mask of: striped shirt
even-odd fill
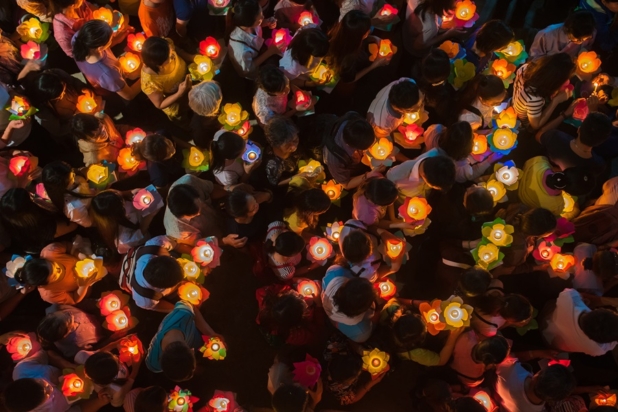
[[[524,64],[517,71],[514,85],[513,98],[513,106],[519,118],[524,125],[528,125],[531,118],[537,118],[541,117],[545,103],[545,99],[541,97],[534,95],[532,90],[529,88],[525,88],[523,77],[528,64]]]

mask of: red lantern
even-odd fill
[[[29,157],[25,156],[16,156],[11,158],[9,162],[9,169],[14,176],[18,177],[22,176],[26,174],[30,171],[30,161]]]
[[[383,281],[375,284],[379,292],[381,298],[385,300],[387,300],[394,296],[397,290],[395,284],[391,281],[388,278]]]
[[[207,37],[207,38],[199,43],[199,53],[212,59],[216,59],[219,55],[220,51],[220,46],[218,42],[215,38],[211,37]]]
[[[383,6],[383,8],[377,13],[381,16],[385,16],[384,17],[398,14],[398,9],[387,3]]]
[[[141,53],[143,45],[146,39],[145,34],[143,33],[137,33],[133,34],[129,34],[127,38],[127,43],[129,48],[134,51],[140,53]]]
[[[143,349],[141,341],[135,336],[134,335],[121,339],[119,346],[119,360],[130,365],[139,362],[143,353]]]

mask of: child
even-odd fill
[[[409,78],[400,78],[381,89],[370,105],[367,114],[367,119],[374,128],[376,137],[380,138],[388,136],[402,124],[405,114],[417,112],[422,109],[424,96],[413,79]]]
[[[352,214],[354,218],[360,221],[367,226],[371,226],[376,225],[381,228],[386,229],[396,228],[402,222],[392,221],[385,217],[387,211],[394,203],[398,196],[398,192],[394,183],[380,175],[371,177],[364,182],[353,195],[353,209]]]
[[[304,237],[310,236],[310,233],[306,232],[315,229],[317,226],[320,215],[326,213],[331,205],[331,199],[320,189],[316,189],[297,190],[291,194],[293,199],[292,206],[284,211],[284,220],[289,226],[290,230]]]
[[[174,142],[162,134],[156,133],[146,135],[144,139],[132,146],[132,154],[137,160],[146,161],[146,164],[151,183],[158,188],[166,188],[186,173],[182,165],[182,152],[177,152]]]
[[[507,340],[501,336],[493,336],[479,342],[479,340],[474,331],[471,330],[459,336],[453,352],[453,359],[450,365],[451,369],[457,374],[460,381],[468,387],[475,387],[481,384],[484,380],[484,375],[485,371],[496,365],[498,365],[506,359],[510,350],[510,346]]]
[[[139,6],[138,15],[142,29],[146,37],[151,37],[155,36],[160,37],[165,37],[169,36],[175,24],[173,2],[169,0],[141,0]]]
[[[293,38],[278,65],[283,71],[288,79],[294,84],[299,87],[312,87],[319,84],[309,79],[309,75],[313,73],[322,60],[327,55],[329,48],[329,44],[328,37],[319,28],[306,28],[299,31]]]
[[[163,412],[167,411],[168,397],[167,391],[163,388],[159,386],[153,386],[145,388],[136,388],[130,391],[125,397],[123,407],[125,412]]]
[[[117,129],[113,121],[107,114],[102,119],[90,114],[79,113],[74,115],[71,121],[72,131],[73,135],[77,140],[80,152],[83,154],[85,167],[105,161],[112,163],[116,162],[118,157],[119,149],[123,147],[124,143],[122,136]]]
[[[305,243],[302,237],[294,232],[289,230],[285,222],[277,221],[269,224],[264,245],[269,266],[273,271],[276,277],[284,281],[288,281],[295,276],[301,276],[317,265],[315,264],[297,269],[296,266],[300,264],[302,257],[301,253],[305,248]]]
[[[484,24],[477,30],[465,41],[463,46],[466,51],[466,60],[472,63],[476,66],[476,73],[480,73],[484,72],[491,62],[495,52],[504,48],[515,39],[515,35],[513,31],[507,24],[500,20],[490,20]]]
[[[295,107],[288,110],[288,96],[290,92],[290,84],[283,71],[279,68],[272,66],[265,66],[259,70],[257,82],[257,89],[253,99],[252,108],[261,125],[266,125],[275,115],[282,115],[285,117],[289,117],[296,113]]]
[[[226,191],[232,191],[237,184],[246,181],[251,171],[256,167],[259,162],[247,163],[242,160],[242,156],[245,151],[246,141],[236,133],[224,131],[216,134],[211,145],[211,162],[210,166],[216,182],[224,187]]]
[[[494,107],[500,105],[506,96],[506,91],[502,80],[498,76],[479,74],[466,85],[462,92],[458,102],[459,121],[465,121],[469,123],[474,131],[491,129]]]
[[[409,197],[420,196],[426,196],[431,189],[447,192],[455,182],[456,170],[453,160],[443,155],[436,149],[432,149],[412,160],[408,160],[388,170],[386,177],[395,183],[401,195]]]
[[[565,52],[575,58],[584,50],[590,50],[595,41],[596,33],[595,22],[593,14],[589,11],[585,10],[580,10],[572,13],[567,17],[563,23],[551,25],[538,32],[530,49],[530,56],[534,59],[548,55]]]
[[[300,24],[299,19],[302,12],[311,12],[313,23],[310,23],[311,27],[319,27],[320,23],[319,17],[311,0],[298,0],[294,1],[290,0],[279,0],[274,7],[275,17],[277,22],[280,27],[291,29],[294,32],[306,26]]]
[[[76,174],[68,163],[60,161],[55,161],[46,165],[43,170],[42,177],[43,185],[47,194],[50,203],[56,210],[61,212],[72,222],[74,222],[83,227],[89,227],[93,225],[89,213],[92,193],[89,187],[88,182],[84,177]]]
[[[487,293],[473,300],[472,304],[474,308],[472,316],[471,326],[480,337],[491,337],[496,335],[498,331],[509,326],[518,327],[522,327],[528,324],[532,318],[533,311],[534,309],[526,297],[516,294],[511,294],[505,295],[499,293]]]

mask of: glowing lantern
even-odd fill
[[[140,210],[144,210],[150,207],[153,203],[155,199],[153,194],[148,190],[144,188],[139,190],[135,195],[133,199],[133,204],[136,209]]]
[[[133,156],[132,149],[125,147],[119,151],[119,154],[117,158],[117,162],[121,169],[122,170],[128,172],[132,172],[137,171],[141,163]]]
[[[218,42],[215,38],[209,36],[204,40],[199,43],[199,53],[212,59],[216,59],[219,55],[220,51],[220,46]]]
[[[300,14],[300,15],[298,19],[298,24],[301,26],[305,26],[314,23],[312,11],[305,11]]]
[[[310,76],[312,79],[320,83],[326,83],[330,81],[333,77],[333,72],[324,64],[319,64],[314,71]]]
[[[492,150],[495,148],[497,152],[503,151],[508,151],[514,148],[515,144],[517,140],[517,134],[512,131],[511,129],[502,128],[495,131],[492,135],[491,143],[493,147],[492,146]]]
[[[308,252],[307,258],[313,262],[324,262],[332,255],[333,251],[333,247],[327,239],[319,237],[312,237],[310,240],[309,245],[307,245]]]
[[[178,258],[177,260],[181,267],[185,278],[191,281],[196,281],[199,277],[201,273],[200,267],[194,262],[190,260],[182,258]]]
[[[419,113],[417,112],[406,112],[404,116],[404,122],[408,124],[411,124],[417,122],[419,118]]]
[[[362,359],[363,361],[363,369],[369,372],[372,376],[379,375],[379,374],[387,371],[389,367],[388,363],[390,356],[385,352],[383,352],[376,348],[371,351],[364,351]]]
[[[194,80],[211,80],[214,75],[213,70],[213,65],[212,61],[209,57],[197,54],[194,58],[194,62],[189,65],[189,71],[191,75]]]
[[[488,149],[488,145],[486,136],[479,134],[474,134],[472,153],[472,154],[476,155],[480,155],[485,153]]]
[[[616,406],[617,400],[617,395],[615,394],[608,395],[603,393],[600,393],[591,398],[593,399],[592,400],[596,406],[607,406],[612,407]]]
[[[132,33],[128,35],[127,40],[128,47],[132,50],[138,53],[141,53],[143,45],[146,39],[145,34],[143,33],[136,33],[134,34]]]
[[[516,71],[516,66],[505,59],[498,59],[494,60],[491,66],[491,74],[496,76],[503,80],[507,79]]]
[[[404,247],[404,241],[402,240],[397,241],[397,240],[392,239],[388,239],[386,242],[386,252],[388,256],[392,259],[394,259],[398,257],[402,252]]]
[[[311,280],[305,280],[303,281],[302,281],[298,284],[297,289],[298,293],[299,293],[305,297],[317,297],[319,293],[319,288],[316,282],[315,282]]]
[[[392,142],[388,138],[384,137],[378,140],[368,149],[369,155],[375,159],[380,160],[385,160],[389,157],[393,150],[394,146]]]
[[[387,17],[393,15],[397,15],[398,13],[398,9],[387,3],[386,3],[378,13],[379,16]]]
[[[49,23],[41,22],[38,18],[32,17],[28,19],[23,21],[16,29],[17,33],[19,33],[21,37],[21,41],[25,43],[32,40],[38,43],[46,41],[50,34],[49,27]]]
[[[495,120],[496,125],[498,128],[502,128],[515,129],[517,126],[517,115],[513,107],[511,106],[499,113]]]
[[[179,286],[178,290],[178,294],[179,298],[188,302],[195,306],[199,305],[203,300],[204,295],[200,286],[194,283],[190,282],[186,282]]]
[[[199,398],[192,396],[190,391],[181,389],[179,386],[176,386],[173,391],[169,394],[168,399],[168,403],[167,407],[168,411],[173,412],[192,412],[194,404],[198,402]]]
[[[222,396],[217,396],[209,401],[208,406],[214,409],[214,411],[219,412],[227,412],[230,401],[229,399]]]
[[[516,57],[520,55],[524,50],[524,49],[521,43],[517,41],[512,41],[514,42],[509,43],[506,47],[501,50],[501,52],[510,57]]]
[[[406,223],[412,223],[425,220],[429,214],[432,210],[431,206],[430,206],[425,198],[417,197],[407,198],[405,202],[398,208],[399,215],[403,218]]]
[[[474,395],[473,396],[474,399],[482,405],[489,412],[491,412],[495,410],[496,406],[491,398],[487,393],[483,391],[479,391]]]
[[[319,380],[322,369],[320,364],[318,360],[312,357],[308,354],[306,354],[305,360],[300,362],[293,363],[293,380],[298,383],[305,388],[309,388],[314,386]]]
[[[229,5],[230,1],[231,0],[209,0],[209,5],[216,9],[223,9],[227,7]]]
[[[308,163],[306,165],[299,167],[299,173],[308,175],[313,176],[317,175],[323,172],[323,167],[320,162],[316,161],[317,160],[310,159]]]
[[[242,156],[242,160],[250,164],[256,162],[260,157],[261,151],[259,147],[254,143],[253,142],[248,140],[246,143],[245,151]]]
[[[18,336],[10,338],[6,344],[6,348],[12,359],[16,361],[21,360],[27,357],[34,348],[33,343],[30,337],[26,335],[22,336]]]
[[[205,158],[204,154],[198,149],[196,147],[192,146],[190,150],[188,161],[190,166],[196,167],[200,165],[201,165]]]
[[[441,302],[441,315],[442,319],[448,328],[455,329],[470,325],[470,319],[473,308],[469,305],[464,304],[462,299],[457,296],[452,296],[447,300]]]
[[[539,244],[537,248],[533,252],[533,256],[536,260],[543,261],[551,261],[555,254],[560,252],[561,248],[553,243],[554,242],[549,242],[542,240]]]
[[[310,106],[312,102],[312,98],[311,93],[300,90],[295,91],[295,107],[297,111],[306,111]]]
[[[108,24],[110,26],[112,26],[114,17],[113,16],[112,10],[109,9],[104,7],[100,7],[99,9],[93,11],[92,14],[93,19],[101,20]]]
[[[587,103],[586,99],[579,99],[575,105],[572,117],[577,120],[582,121],[588,116],[589,112],[588,104]]]
[[[109,171],[107,167],[98,164],[94,164],[89,166],[87,172],[87,176],[88,180],[96,184],[100,184],[104,182],[108,179],[109,175]]]
[[[467,21],[473,18],[475,14],[476,10],[476,6],[473,1],[467,0],[464,0],[457,2],[455,6],[455,10],[454,14],[456,18],[462,21]]]
[[[28,113],[30,111],[31,107],[27,99],[23,97],[17,95],[12,98],[10,106],[6,109],[13,115],[19,117],[25,117]]]
[[[31,40],[26,43],[21,45],[20,49],[22,58],[29,60],[34,59],[42,59],[43,55],[41,50],[42,46]]]
[[[480,245],[478,248],[478,253],[479,265],[480,265],[486,268],[493,263],[497,262],[500,258],[500,253],[498,247],[492,243],[484,245]]]
[[[84,382],[80,377],[73,373],[74,374],[65,375],[63,380],[62,391],[64,395],[68,397],[71,396],[75,396],[83,392],[85,386]]]
[[[240,127],[241,123],[248,118],[248,111],[243,111],[241,105],[237,103],[232,104],[227,102],[224,106],[221,114],[218,119],[221,124],[228,130],[233,130]]]
[[[137,337],[133,335],[128,337],[121,339],[119,343],[119,360],[124,363],[131,365],[140,361],[142,354],[144,353],[141,341]]]
[[[125,306],[124,307],[111,313],[105,317],[105,321],[103,327],[111,331],[117,331],[126,329],[133,326],[137,323],[137,319],[130,317],[130,311],[129,307]]]
[[[125,142],[127,146],[132,146],[130,145],[136,144],[140,142],[145,138],[146,134],[141,128],[136,128],[126,132],[125,138]]]
[[[426,325],[427,330],[430,334],[434,336],[446,328],[446,324],[442,321],[440,317],[441,310],[441,300],[435,299],[430,304],[426,302],[422,302],[419,307],[419,310]]]
[[[379,45],[379,49],[378,54],[382,57],[388,57],[392,55],[396,52],[396,48],[392,45],[391,41],[387,39],[381,39]]]
[[[395,284],[391,281],[388,279],[385,280],[376,284],[376,286],[382,299],[387,300],[394,296],[397,290]]]
[[[79,112],[89,114],[93,113],[97,107],[97,103],[92,92],[89,89],[83,90],[83,94],[78,97],[77,105],[76,106]]]
[[[89,398],[94,388],[92,381],[87,377],[84,371],[84,366],[80,365],[75,370],[67,369],[63,370],[64,375],[60,376],[59,381],[59,385],[63,394],[70,403],[80,398],[85,399]]]
[[[333,223],[329,223],[326,228],[325,233],[328,239],[334,242],[338,241],[340,237],[341,231],[342,230],[344,225],[343,222],[337,221]]]
[[[562,196],[564,203],[564,207],[562,213],[563,214],[569,214],[569,213],[573,212],[575,205],[575,201],[572,196],[568,193],[564,191],[562,191]]]
[[[512,233],[514,232],[513,226],[505,224],[504,220],[500,219],[496,219],[495,221],[484,224],[482,230],[482,235],[486,238],[492,243],[497,246],[504,247],[508,247],[513,241]]]
[[[508,165],[504,165],[499,169],[495,172],[496,179],[500,182],[507,186],[511,186],[518,182],[519,174],[519,170],[515,167],[509,167]]]
[[[191,250],[191,254],[194,262],[198,263],[204,267],[211,267],[213,268],[219,265],[219,259],[222,251],[218,246],[218,240],[214,237],[209,237],[205,239],[198,241],[195,247]]]
[[[125,74],[129,74],[132,73],[140,67],[141,62],[139,56],[131,52],[127,52],[122,56],[118,59],[122,69]]]
[[[329,181],[323,184],[322,185],[322,189],[332,201],[339,199],[342,193],[343,189],[343,185],[339,184],[334,180],[329,180]]]
[[[575,260],[574,256],[556,253],[551,259],[550,264],[551,268],[556,272],[561,273],[565,273],[571,269],[575,264]]]
[[[31,165],[29,157],[25,156],[15,156],[10,159],[9,164],[9,169],[12,174],[16,177],[22,176],[26,174],[30,171]]]
[[[597,71],[600,67],[602,62],[598,57],[597,53],[593,51],[588,52],[584,51],[578,56],[577,60],[577,64],[580,70],[584,73],[593,73]]]
[[[486,184],[485,187],[490,193],[495,202],[499,202],[503,199],[506,194],[506,189],[503,183],[494,179],[490,179]]]
[[[226,358],[227,352],[226,347],[223,341],[218,337],[214,336],[210,337],[204,336],[203,337],[205,344],[199,350],[203,353],[203,357],[207,358],[211,360],[222,360]]]
[[[461,47],[458,43],[447,40],[440,45],[439,48],[440,49],[447,53],[449,59],[453,59],[457,57],[460,53]]]
[[[90,259],[85,259],[78,261],[75,265],[75,271],[77,276],[85,280],[89,279],[97,274],[97,269],[94,260]]]
[[[288,29],[279,29],[274,31],[273,32],[273,38],[274,44],[278,45],[283,44],[288,44],[291,39],[290,37],[291,37]]]
[[[404,137],[405,141],[408,143],[415,143],[418,138],[422,136],[424,132],[423,128],[416,124],[412,123],[405,126],[399,126],[398,130]]]
[[[129,297],[119,291],[113,291],[102,295],[101,299],[99,300],[98,304],[102,316],[107,316],[112,313],[120,309],[128,303]]]
[[[253,130],[251,124],[248,120],[243,123],[241,127],[235,131],[237,134],[244,138],[248,138],[248,136]]]

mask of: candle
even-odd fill
[[[11,354],[11,358],[14,360],[21,360],[27,357],[33,348],[33,343],[29,336],[25,335],[10,338],[6,344],[7,353]]]
[[[405,126],[399,126],[398,130],[404,137],[405,141],[409,143],[414,143],[419,137],[423,135],[425,129],[416,124],[412,123]]]
[[[600,67],[602,63],[598,56],[596,52],[592,51],[588,52],[589,51],[585,51],[580,53],[577,59],[577,64],[580,70],[584,73],[593,73],[597,71]]]
[[[226,355],[226,347],[223,341],[218,337],[214,336],[208,338],[204,337],[205,343],[199,350],[203,353],[203,357],[207,358],[211,360],[221,360],[225,359]]]
[[[495,408],[495,404],[493,402],[491,398],[487,393],[483,391],[479,391],[472,397],[483,406],[488,412],[492,412]]]
[[[550,265],[552,269],[556,272],[561,273],[565,273],[571,269],[575,264],[575,257],[571,255],[561,254],[556,252],[550,260]]]
[[[218,397],[214,398],[209,401],[208,405],[212,408],[217,412],[226,412],[228,411],[228,407],[230,403],[230,400],[224,397]]]
[[[422,302],[419,307],[419,310],[426,325],[427,330],[430,334],[434,336],[446,328],[446,324],[442,322],[440,317],[441,309],[441,300],[436,299],[430,304],[426,302]]]
[[[149,208],[153,203],[155,199],[153,194],[146,188],[141,189],[134,195],[133,202],[134,207],[138,210],[145,210]]]
[[[16,29],[17,33],[21,36],[21,41],[25,43],[32,40],[38,43],[45,42],[48,38],[50,33],[49,28],[49,23],[41,22],[37,17],[33,17],[24,20]]]
[[[321,187],[322,189],[332,201],[339,199],[343,191],[343,185],[339,184],[334,180],[329,180],[328,182],[324,183]]]
[[[194,283],[190,282],[184,282],[178,289],[178,295],[180,299],[187,301],[193,305],[198,305],[201,303],[203,295],[201,290],[199,286]]]
[[[386,39],[381,39],[379,45],[379,52],[378,52],[381,57],[387,57],[391,56],[395,53],[396,49],[395,48],[392,44],[390,40]]]
[[[333,223],[328,223],[326,228],[325,233],[328,239],[334,242],[338,241],[340,237],[341,231],[342,230],[344,225],[343,222],[339,222],[337,221]]]
[[[516,70],[516,66],[505,59],[498,59],[494,60],[491,66],[491,73],[499,77],[504,80],[510,77]]]
[[[298,25],[305,26],[309,24],[313,24],[314,23],[313,16],[311,11],[305,11],[300,14],[298,21]]]
[[[199,401],[199,398],[192,396],[191,391],[182,389],[177,385],[172,392],[168,395],[168,401],[167,410],[171,412],[192,412],[194,404]]]
[[[616,406],[617,400],[617,396],[615,393],[610,395],[604,393],[600,393],[592,397],[593,402],[598,406],[607,406],[612,407]]]
[[[253,129],[249,121],[247,119],[237,131],[235,132],[239,135],[244,138],[247,138]]]
[[[194,262],[190,260],[182,258],[176,259],[182,268],[185,278],[189,280],[193,281],[197,280],[201,273],[199,266]]]
[[[22,58],[29,60],[36,59],[41,59],[42,56],[41,51],[41,45],[31,40],[26,43],[21,45],[20,49]]]
[[[143,33],[137,33],[133,34],[129,34],[127,38],[127,44],[130,49],[135,52],[140,53],[142,50],[143,45],[146,39],[145,34]]]
[[[417,112],[408,112],[404,114],[404,121],[409,124],[414,123],[419,119],[419,113]]]
[[[504,165],[495,172],[496,179],[500,182],[507,186],[513,185],[518,182],[519,175],[519,171],[515,166],[509,167],[508,165]]]
[[[499,202],[506,194],[506,189],[503,183],[499,181],[492,179],[487,182],[485,186],[492,196],[495,202]]]
[[[309,253],[307,257],[313,261],[324,261],[330,257],[333,251],[332,245],[328,241],[327,239],[319,237],[312,237],[307,247]]]
[[[386,3],[378,13],[380,16],[387,17],[393,15],[397,15],[398,13],[398,9],[387,3]]]
[[[391,154],[393,150],[394,146],[392,142],[388,138],[384,137],[379,139],[370,147],[368,151],[370,156],[377,160],[386,160]]]
[[[455,14],[454,12],[456,18],[462,21],[467,21],[473,18],[475,14],[476,10],[476,6],[473,1],[467,0],[463,0],[456,3],[455,8]]]
[[[377,287],[379,291],[380,297],[385,300],[387,300],[394,296],[396,292],[396,287],[394,283],[388,279],[385,279],[387,280],[377,283]]]
[[[106,316],[104,326],[111,331],[117,331],[125,329],[129,327],[130,324],[129,313],[130,315],[129,308],[125,306],[121,309],[117,310]]]
[[[388,256],[392,259],[396,258],[402,253],[404,244],[403,240],[399,240],[389,239],[386,242],[386,252]]]
[[[518,135],[509,129],[498,129],[493,133],[492,137],[492,142],[495,147],[499,150],[504,151],[512,149],[515,144]]]
[[[19,177],[25,175],[30,172],[31,164],[29,157],[25,156],[18,155],[11,158],[9,162],[9,170],[15,177]]]
[[[402,218],[408,223],[412,223],[425,220],[432,209],[425,198],[417,197],[407,198],[403,205],[399,209],[399,213]]]
[[[242,158],[245,162],[250,164],[255,162],[259,159],[261,152],[260,148],[254,143],[253,142],[248,140],[246,144],[245,152],[243,154]]]
[[[21,96],[16,95],[12,98],[10,106],[7,110],[13,115],[22,118],[28,115],[31,108],[30,104],[26,98]]]
[[[125,74],[128,74],[132,73],[140,67],[141,62],[139,56],[131,52],[127,52],[118,59],[122,69]]]
[[[94,164],[89,166],[87,172],[87,179],[92,182],[96,184],[100,184],[106,181],[109,176],[109,172],[108,168],[102,165],[98,164]]]
[[[132,172],[137,171],[141,163],[133,156],[131,148],[126,147],[121,149],[117,158],[117,162],[122,171],[128,172]]]
[[[89,279],[95,275],[97,271],[94,260],[90,259],[85,259],[78,261],[75,265],[75,271],[77,276],[85,280]]]
[[[497,262],[500,257],[499,254],[499,250],[497,246],[491,243],[484,245],[480,245],[478,248],[478,254],[479,264],[484,267],[488,267],[491,263]]]
[[[479,134],[474,133],[473,145],[472,154],[476,155],[480,155],[485,153],[488,149],[488,145],[486,136]]]
[[[299,283],[297,287],[297,292],[306,297],[317,297],[319,293],[319,289],[317,283],[311,280],[304,280]]]
[[[364,351],[362,359],[363,361],[363,369],[369,372],[373,376],[378,375],[386,371],[389,367],[388,362],[390,358],[388,354],[376,348],[370,351]]]
[[[89,114],[93,113],[97,107],[97,102],[95,101],[93,93],[89,89],[84,89],[82,95],[78,97],[78,100],[76,106],[79,112]]]
[[[125,138],[125,142],[127,146],[132,146],[130,145],[136,144],[140,142],[145,138],[146,134],[141,128],[136,128],[126,132]]]
[[[533,256],[536,260],[543,261],[551,261],[551,260],[555,254],[561,252],[561,247],[558,246],[549,241],[541,240],[538,245],[538,246],[533,252]]]
[[[215,38],[209,36],[204,40],[199,43],[199,53],[212,59],[216,59],[219,55],[220,51],[220,46],[218,42]]]

